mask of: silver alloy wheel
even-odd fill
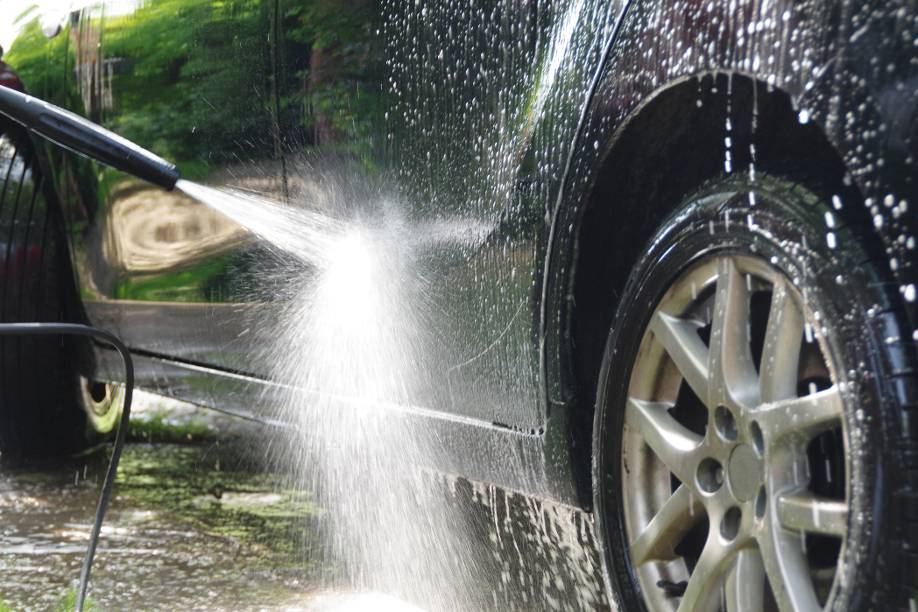
[[[667,291],[655,309],[641,343],[632,372],[625,411],[622,453],[622,498],[629,555],[649,610],[817,610],[830,607],[845,549],[848,509],[847,431],[843,416],[844,400],[817,312],[806,307],[799,291],[779,270],[758,257],[718,254],[691,267]],[[839,442],[820,455],[817,446],[832,434]],[[757,320],[752,310],[753,297],[762,298]],[[825,481],[834,479],[834,494],[826,495]],[[825,463],[811,468],[811,456]]]

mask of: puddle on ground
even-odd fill
[[[114,497],[108,513],[93,570],[88,609],[225,610],[305,610],[310,612],[421,611],[424,603],[409,604],[388,594],[350,589],[319,540],[322,511],[307,492],[284,488],[285,479],[264,458],[265,443],[278,432],[260,424],[139,393],[129,440],[122,457]],[[108,455],[99,452],[94,456],[27,468],[4,468],[0,475],[0,610],[70,610]],[[505,522],[511,514],[544,515],[547,506],[459,480],[442,478],[443,485],[470,504],[470,521],[483,523],[480,542],[469,543],[470,561],[495,565],[495,583],[481,586],[488,591],[485,601],[500,602],[500,609],[566,609],[565,599],[580,609],[603,606],[593,554],[571,557],[569,544],[556,534],[517,534],[503,541],[491,521],[498,504]],[[536,586],[546,581],[562,584],[558,576],[571,567],[576,577],[563,588],[551,587],[551,594]],[[513,561],[500,560],[502,548],[512,549]],[[555,550],[546,552],[543,542],[557,539]],[[578,518],[573,534],[583,529]],[[521,527],[507,527],[508,534]]]

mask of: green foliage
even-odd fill
[[[363,1],[353,2],[343,2],[339,0],[301,0],[292,2],[285,15],[294,19],[294,25],[286,30],[290,39],[302,43],[324,48],[339,45],[351,45],[365,40],[367,36],[367,24],[371,22],[376,8],[373,3]]]
[[[350,152],[370,161],[376,133],[384,112],[381,90],[382,70],[375,62],[379,59],[372,34],[379,8],[374,0],[292,0],[285,13],[282,54],[285,59],[285,72],[279,76],[288,80],[281,86],[285,94],[280,101],[282,120],[297,113],[298,124],[306,133],[305,139],[315,146],[331,147],[340,152]]]
[[[208,302],[219,297],[215,294],[226,281],[232,259],[232,255],[217,257],[193,268],[165,274],[151,275],[145,278],[131,280],[117,286],[113,292],[116,299],[180,302]]]
[[[114,19],[106,25],[105,53],[126,63],[125,73],[115,75],[113,85],[120,108],[115,110],[112,127],[127,137],[180,162],[206,158],[214,164],[239,156],[254,157],[270,154],[270,144],[265,137],[270,131],[270,113],[267,107],[267,52],[264,33],[268,19],[262,0],[231,0],[219,3],[203,0],[161,0],[151,3],[129,16]]]
[[[77,589],[70,589],[67,592],[58,603],[54,609],[54,612],[72,612],[76,610],[77,596]],[[84,612],[99,612],[100,608],[87,596],[83,608]]]
[[[48,40],[36,20],[28,23],[6,56],[32,92],[91,118],[164,157],[179,163],[180,169],[201,177],[208,167],[269,157],[305,146],[347,147],[365,154],[369,149],[373,125],[383,112],[369,47],[377,2],[369,0],[294,0],[279,3],[280,15],[274,15],[274,3],[264,0],[150,0],[130,14],[106,17],[86,9],[58,35]],[[103,86],[111,88],[110,102],[86,112],[75,69],[89,52],[91,60],[103,63]],[[97,40],[100,50],[97,57],[91,55]],[[322,61],[321,72],[312,64]]]
[[[42,31],[37,18],[24,26],[20,34],[4,57],[4,61],[15,67],[17,71],[32,93],[50,99],[56,103],[70,107],[79,102],[79,97],[74,95],[60,95],[70,91],[66,82],[68,74],[54,58],[64,57],[68,40],[59,36],[51,39],[47,38]]]

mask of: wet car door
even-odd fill
[[[319,168],[328,187],[344,181],[353,207],[361,197],[383,225],[407,225],[420,280],[411,287],[396,273],[391,280],[406,295],[398,335],[410,335],[415,367],[407,376],[416,391],[412,404],[536,431],[543,422],[538,331],[540,278],[548,192],[536,194],[528,189],[527,175],[541,160],[530,149],[547,113],[565,110],[555,125],[541,131],[538,147],[553,138],[568,139],[569,109],[583,102],[582,92],[564,91],[556,77],[566,66],[579,64],[602,30],[610,6],[600,2],[537,2],[530,0],[500,0],[481,3],[370,1],[312,2],[282,0],[283,36],[278,50],[282,133],[300,138],[284,141],[290,201],[308,201]],[[284,112],[307,120],[295,130],[285,126]],[[562,159],[564,150],[553,146],[542,151]],[[583,39],[572,45],[578,27]]]
[[[384,145],[392,182],[413,228],[424,237],[418,255],[425,280],[423,313],[432,337],[424,338],[427,367],[422,368],[424,405],[529,431],[538,431],[546,420],[541,363],[541,290],[551,216],[592,77],[622,4],[603,0],[494,0],[485,2],[383,2],[376,43],[383,48]]]
[[[141,132],[137,142],[178,161],[185,175],[212,184],[246,188],[284,203],[348,219],[372,217],[377,225],[405,224],[412,228],[425,286],[409,297],[403,313],[404,333],[416,335],[420,365],[412,374],[418,394],[411,402],[436,410],[534,428],[539,423],[538,346],[534,332],[538,237],[542,211],[533,217],[516,198],[517,172],[526,152],[517,131],[533,128],[530,89],[541,32],[538,5],[529,1],[492,2],[489,9],[360,0],[282,0],[261,4],[237,2],[234,27],[262,28],[263,41],[241,37],[232,48],[262,59],[237,82],[220,90],[212,67],[193,69],[197,64],[225,62],[228,75],[243,64],[209,39],[207,31],[230,17],[212,14],[189,37],[170,78],[170,88],[190,98],[177,112],[196,117],[164,142]],[[155,235],[143,253],[161,262],[163,272],[120,274],[119,288],[89,306],[102,322],[118,325],[134,346],[158,354],[260,374],[276,371],[276,363],[257,363],[271,340],[271,299],[296,300],[297,273],[230,224],[217,241],[215,213],[179,196],[166,196],[144,188],[132,202],[131,220],[105,233],[128,253],[135,241],[123,232],[137,227]],[[146,198],[166,198],[172,212],[177,197],[197,249],[213,238],[214,252],[167,262],[163,241],[182,237],[174,222],[153,232],[142,211]],[[170,97],[149,105],[143,123],[161,127],[160,114],[176,103]],[[114,263],[108,250],[102,270],[130,268],[123,255]],[[430,87],[431,70],[452,83],[448,88]],[[252,112],[266,119],[249,133],[243,129]],[[238,109],[241,98],[247,106],[223,119],[217,108]],[[138,20],[160,1],[133,12],[133,24]],[[504,116],[498,133],[488,123]],[[117,120],[108,125],[131,136]],[[168,216],[155,212],[147,218],[165,220]],[[116,29],[105,15],[105,32]],[[229,137],[226,125],[242,133]],[[133,59],[119,69],[131,72]],[[220,93],[238,98],[221,102]]]
[[[9,54],[27,86],[35,93],[101,124],[177,163],[185,177],[237,184],[276,196],[282,193],[283,173],[279,156],[272,63],[274,3],[257,0],[232,0],[218,3],[205,0],[162,0],[147,2],[129,0],[84,3],[53,30],[37,16],[14,43]],[[253,302],[244,287],[247,270],[259,256],[259,247],[239,225],[176,191],[165,192],[126,175],[56,150],[51,161],[65,204],[65,212],[82,301],[89,321],[117,332],[132,349],[195,363],[250,372],[259,368],[250,360],[253,335],[245,338]],[[49,64],[57,73],[49,75],[41,63]]]
[[[39,32],[12,49],[14,57],[29,58],[28,43],[66,57],[66,71],[45,78],[41,95],[91,118],[177,163],[186,178],[246,188],[296,206],[324,206],[330,192],[376,194],[348,205],[398,217],[413,228],[425,280],[420,341],[424,358],[417,371],[420,406],[534,430],[542,423],[538,325],[541,265],[553,193],[545,178],[557,180],[582,100],[584,84],[615,3],[502,0],[479,5],[352,0],[232,0],[228,2],[155,0],[147,2],[105,2],[77,10],[50,43]],[[119,332],[135,350],[213,367],[265,374],[270,364],[258,363],[272,302],[284,292],[273,272],[267,247],[212,210],[176,193],[166,193],[69,155],[56,156],[57,183],[73,196],[66,211],[81,294],[90,320]],[[37,51],[30,71],[38,73],[43,52]],[[29,64],[18,67],[29,83]]]

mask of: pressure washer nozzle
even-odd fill
[[[175,166],[133,143],[75,114],[49,103],[0,85],[0,113],[21,124],[26,128],[58,145],[169,190],[174,187],[180,176]]]

